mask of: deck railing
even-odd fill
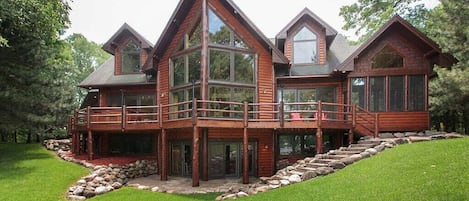
[[[246,103],[221,101],[195,100],[171,104],[151,106],[134,106],[108,107],[89,107],[78,110],[70,120],[70,130],[82,129],[93,129],[97,128],[106,129],[112,128],[117,129],[125,129],[132,128],[137,129],[152,128],[156,129],[164,127],[164,123],[173,122],[179,122],[191,120],[194,125],[197,120],[217,120],[237,122],[253,122],[257,123],[270,122],[279,122],[281,128],[287,122],[316,122],[319,127],[324,122],[331,124],[346,124],[354,127],[358,125],[365,130],[367,135],[375,134],[378,129],[378,120],[377,115],[355,105],[322,102],[322,101],[315,102],[277,103]]]

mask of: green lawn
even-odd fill
[[[89,173],[89,170],[80,166],[64,161],[55,156],[53,152],[47,150],[38,144],[0,144],[0,200],[5,201],[47,201],[66,200],[66,190],[81,177]]]
[[[388,150],[378,155],[351,165],[334,174],[249,197],[240,200],[335,200],[465,200],[469,200],[469,138],[463,139],[445,140],[402,145]],[[45,150],[38,145],[8,145],[0,144],[0,200],[63,200],[67,188],[73,183],[89,171],[74,164],[68,163],[56,158],[53,153]],[[93,201],[120,200],[214,200],[217,194],[197,195],[177,195],[138,190],[133,188],[124,188],[92,198]]]

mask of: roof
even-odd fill
[[[287,33],[302,17],[306,16],[311,18],[322,26],[326,31],[326,36],[332,36],[337,34],[338,33],[335,29],[320,18],[310,10],[308,8],[304,8],[301,12],[286,25],[276,36],[277,40],[278,39],[282,38],[283,39],[287,37]]]
[[[120,39],[125,33],[129,33],[133,35],[141,44],[141,48],[145,48],[150,49],[152,48],[153,44],[134,30],[131,26],[126,23],[124,23],[114,35],[104,44],[102,48],[107,52],[113,55],[114,55],[115,45],[119,38]]]
[[[420,31],[398,15],[395,15],[367,40],[336,69],[342,71],[353,71],[354,64],[353,62],[355,58],[356,58],[372,44],[376,41],[381,37],[382,37],[384,32],[388,30],[394,25],[399,25],[401,26],[415,36],[428,47],[441,54],[441,50],[437,44]]]
[[[103,86],[127,85],[150,84],[147,82],[146,75],[142,73],[135,74],[115,75],[114,72],[114,56],[112,56],[106,61],[97,69],[81,82],[78,86],[85,88]]]
[[[153,55],[153,58],[161,58],[178,30],[181,24],[184,20],[192,7],[195,1],[187,0],[180,0],[180,1],[176,8],[157,42],[152,51],[149,55]],[[273,61],[275,63],[289,64],[289,60],[283,54],[249,19],[234,3],[232,0],[219,0],[222,5],[233,14],[233,16],[243,24],[250,33],[253,34],[264,47],[267,50],[272,53]],[[152,69],[152,57],[149,57],[143,68],[146,71]]]

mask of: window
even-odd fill
[[[118,154],[141,155],[149,155],[154,153],[154,148],[155,142],[154,135],[149,135],[139,134],[127,135],[118,134],[114,135],[109,135],[109,154]]]
[[[140,48],[135,42],[131,41],[129,41],[124,47],[121,52],[121,72],[124,73],[135,73],[140,72]]]
[[[305,27],[304,27],[294,36],[293,41],[293,49],[294,47],[293,54],[293,60],[294,64],[313,64],[318,63],[317,48],[317,36],[309,29]]]
[[[408,110],[411,111],[425,111],[425,76],[423,75],[413,75],[408,77],[409,81],[408,92]]]
[[[155,96],[151,94],[131,94],[113,93],[115,94],[110,94],[108,97],[108,106],[110,106],[119,107],[123,105],[132,106],[150,106],[155,105]]]
[[[240,38],[240,37],[236,34],[217,16],[213,10],[209,9],[208,19],[209,21],[209,39],[211,44],[215,44],[219,45],[228,46],[247,49],[248,47]]]
[[[172,86],[178,86],[188,84],[192,82],[192,81],[196,81],[200,80],[200,55],[201,55],[200,51],[194,51],[194,52],[181,56],[175,59],[173,59],[171,67],[172,67],[171,71],[172,75]]]
[[[369,104],[369,110],[375,112],[381,111],[385,111],[385,77],[370,77],[370,81]]]
[[[170,99],[171,103],[178,103],[190,101],[194,98],[200,99],[200,87],[193,86],[195,87],[193,88],[186,88],[172,92],[171,95]],[[183,110],[192,109],[192,101],[191,103],[174,106],[170,108],[170,111],[173,112],[180,110]],[[169,119],[185,118],[190,117],[191,113],[189,112],[185,112],[187,113],[172,114]]]
[[[404,76],[392,76],[390,77],[389,78],[389,111],[404,111],[405,104],[404,87],[405,85],[404,80]]]
[[[278,93],[278,102],[291,103],[296,103],[303,102],[301,103],[310,102],[316,102],[320,100],[325,102],[334,103],[336,102],[336,91],[335,87],[317,87],[319,88],[296,89],[279,89],[277,93]],[[316,110],[315,105],[305,105],[299,106],[295,105],[285,104],[284,107],[285,114],[288,115],[284,118],[290,118],[288,111],[297,110]],[[325,111],[336,111],[337,107],[333,106],[324,106],[322,109]],[[310,118],[312,115],[311,113],[302,114],[302,116]],[[332,119],[336,118],[334,114],[329,114],[328,118]]]
[[[211,85],[209,91],[209,96],[211,101],[235,102],[241,103],[247,101],[245,102],[253,103],[255,100],[255,88],[230,87],[224,86],[217,86]],[[211,104],[209,108],[213,109],[228,110],[241,111],[242,107],[238,105],[222,104],[223,103],[217,104]],[[227,117],[235,117],[239,118],[243,116],[240,114],[235,115],[226,113],[225,114],[219,113],[216,114],[211,114],[211,116],[220,117],[220,116]]]
[[[366,78],[360,77],[362,78],[352,78],[351,81],[352,88],[351,91],[351,102],[352,104],[356,104],[361,107],[364,108],[365,108],[366,88]]]
[[[316,136],[312,134],[298,134],[294,135],[288,134],[282,134],[284,135],[279,135],[278,140],[278,152],[280,156],[314,156],[316,153]],[[323,135],[323,149],[325,152],[329,151],[332,147],[332,135]]]
[[[227,51],[215,50],[211,49],[210,52],[210,68],[209,78],[212,80],[234,82],[239,83],[250,84],[254,84],[254,55],[251,54],[239,53],[232,51]]]
[[[372,58],[372,68],[398,68],[403,67],[403,57],[396,51],[390,47],[386,46]]]
[[[352,86],[350,98],[352,104],[357,104],[364,108],[366,99],[368,99],[368,110],[374,112],[393,111],[391,112],[412,111],[426,111],[426,81],[425,75],[400,75],[398,76],[374,77],[369,77],[351,78],[351,86]],[[368,94],[364,93],[368,87]],[[369,78],[369,83],[365,82]]]

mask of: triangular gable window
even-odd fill
[[[247,49],[248,47],[241,39],[238,35],[231,30],[210,8],[208,17],[209,21],[209,33],[210,43],[219,45],[230,46],[234,47]]]
[[[403,66],[404,60],[402,56],[395,50],[389,46],[386,46],[373,57],[372,62],[372,68],[402,68]]]

